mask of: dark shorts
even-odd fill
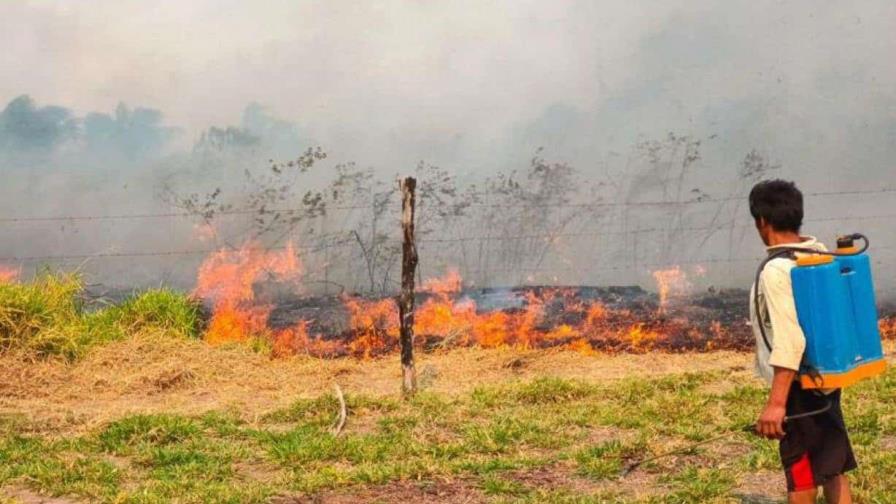
[[[843,417],[840,402],[841,390],[820,396],[810,390],[803,390],[798,382],[794,382],[789,393],[786,410],[788,416],[807,412],[823,408],[827,401],[831,401],[831,409],[823,413],[786,422],[784,426],[786,435],[780,442],[779,450],[787,481],[788,492],[812,489],[824,484],[833,478],[857,467]]]

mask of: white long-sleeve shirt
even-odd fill
[[[756,370],[758,375],[771,384],[774,373],[773,366],[798,371],[801,363],[806,344],[805,336],[798,321],[790,273],[795,264],[794,260],[784,257],[771,260],[766,266],[760,276],[759,297],[759,307],[765,327],[766,336],[772,349],[768,350],[761,334],[753,296],[755,289],[751,288],[750,301],[750,319],[756,343]],[[799,243],[767,247],[770,254],[788,246],[813,249],[823,251],[828,250],[815,237],[807,236]]]

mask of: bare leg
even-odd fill
[[[815,504],[817,495],[817,489],[810,489],[812,490],[807,490],[795,492],[788,492],[788,504]]]
[[[847,476],[841,474],[828,482],[823,487],[825,499],[828,504],[852,504],[851,492]]]

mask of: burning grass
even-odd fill
[[[335,298],[300,297],[301,264],[292,248],[270,253],[253,244],[244,249],[214,254],[200,270],[198,287],[189,295],[166,289],[148,290],[97,310],[84,310],[81,279],[75,274],[45,273],[28,282],[0,282],[0,352],[18,351],[37,358],[59,356],[73,361],[98,344],[118,340],[148,330],[180,338],[201,338],[213,346],[240,343],[272,356],[354,357],[371,358],[396,352],[399,332],[397,306],[392,298],[376,299],[346,295]],[[754,343],[745,317],[747,298],[743,291],[714,291],[683,297],[686,278],[679,268],[656,276],[664,288],[657,297],[638,288],[534,287],[466,291],[457,272],[423,282],[415,318],[416,345],[422,352],[462,347],[531,349],[564,348],[588,355],[597,353],[700,352],[719,350],[750,350]],[[879,324],[884,338],[896,338],[896,317],[884,317]],[[297,306],[299,315],[288,315]]]
[[[258,248],[214,256],[195,293],[214,309],[207,319],[195,297],[162,289],[137,294],[116,305],[90,311],[81,304],[81,281],[76,275],[46,274],[26,283],[0,283],[0,497],[50,495],[100,502],[610,502],[726,502],[779,497],[782,486],[774,444],[741,434],[723,443],[647,464],[636,473],[619,479],[620,469],[631,459],[665,451],[750,422],[763,403],[763,386],[749,377],[749,354],[708,350],[748,348],[752,342],[739,314],[723,322],[712,319],[704,305],[744,304],[713,293],[684,312],[672,302],[678,288],[669,287],[657,302],[617,304],[589,296],[587,289],[534,288],[513,290],[513,307],[483,309],[454,274],[424,284],[417,314],[418,345],[429,352],[419,355],[421,393],[407,401],[398,401],[399,369],[393,358],[322,360],[312,356],[381,356],[395,349],[398,325],[392,299],[339,298],[346,328],[325,335],[318,320],[304,318],[278,325],[270,319],[278,300],[265,290],[268,284],[292,286],[301,269],[292,252],[271,257]],[[896,498],[894,483],[896,424],[887,407],[896,395],[896,372],[891,368],[884,377],[849,389],[843,403],[862,467],[852,478],[861,501],[888,502]],[[335,382],[346,391],[349,417],[339,437],[329,431],[338,405],[326,391]],[[883,336],[896,337],[896,318],[881,320]],[[682,286],[680,273],[659,276]]]
[[[476,292],[464,291],[462,277],[455,271],[449,271],[444,277],[425,280],[420,288],[415,318],[416,343],[423,349],[463,347],[535,349],[553,347],[569,348],[586,354],[595,352],[700,351],[719,349],[746,349],[753,341],[745,324],[723,324],[700,313],[685,314],[673,306],[686,292],[690,285],[683,270],[675,268],[655,273],[660,293],[655,301],[633,303],[623,306],[609,306],[601,299],[583,297],[581,288],[540,287],[506,292],[503,307],[484,308],[477,303]],[[354,356],[368,358],[397,350],[399,328],[397,306],[392,298],[374,299],[346,294],[336,300],[339,323],[316,316],[291,317],[286,324],[280,315],[283,298],[277,294],[285,291],[294,298],[302,292],[303,265],[292,244],[280,250],[267,250],[257,243],[248,243],[238,249],[223,249],[212,254],[200,267],[194,295],[204,300],[212,312],[205,338],[211,344],[234,342],[263,341],[270,345],[275,355],[304,354],[320,357]],[[271,323],[276,310],[278,323]]]
[[[625,300],[613,303],[606,300],[609,290],[586,287],[538,287],[484,291],[467,291],[458,272],[449,270],[442,278],[427,279],[420,287],[415,314],[416,346],[425,350],[462,347],[535,349],[560,347],[586,354],[661,351],[669,352],[727,350],[749,350],[755,342],[747,323],[747,291],[713,290],[696,300],[686,271],[677,267],[654,272],[658,294],[652,297],[636,288],[641,298]],[[399,322],[396,303],[392,298],[374,299],[346,294],[337,299],[296,298],[302,287],[303,265],[292,244],[281,250],[265,250],[260,244],[251,242],[236,250],[224,249],[212,254],[200,267],[195,295],[204,299],[213,312],[205,338],[211,344],[262,340],[278,356],[299,354],[320,357],[353,356],[367,358],[393,353],[398,347]],[[283,290],[293,297],[292,304],[298,307],[330,302],[330,314],[322,316],[320,311],[292,317],[282,317]],[[493,307],[479,304],[490,294]]]

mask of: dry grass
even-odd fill
[[[242,346],[211,347],[202,342],[149,333],[98,347],[76,363],[54,360],[36,362],[21,355],[11,354],[0,357],[0,414],[25,414],[29,423],[46,432],[70,433],[84,430],[129,414],[162,412],[194,415],[213,410],[229,410],[250,421],[303,397],[316,397],[338,382],[347,394],[378,397],[398,394],[401,374],[396,356],[366,361],[350,359],[327,360],[305,357],[271,359]],[[527,351],[508,349],[460,349],[418,356],[418,369],[428,369],[427,390],[441,394],[454,395],[466,393],[480,385],[550,376],[597,382],[635,377],[653,377],[672,373],[726,370],[746,375],[751,356],[742,353],[613,355],[586,356],[566,350]]]
[[[283,502],[642,502],[775,502],[783,488],[774,444],[744,434],[648,463],[623,477],[619,474],[626,463],[706,439],[749,422],[764,400],[764,386],[751,377],[749,354],[587,356],[568,351],[460,350],[420,355],[420,369],[429,369],[429,389],[409,400],[399,401],[397,357],[368,361],[298,358],[273,360],[243,347],[214,348],[197,341],[146,334],[95,348],[78,362],[38,361],[8,355],[0,359],[0,502],[57,496],[77,502]],[[896,492],[890,479],[896,460],[889,451],[896,427],[887,406],[896,388],[892,370],[884,378],[850,389],[845,403],[861,467],[852,477],[859,498],[887,503]],[[339,437],[329,431],[338,408],[331,386],[336,381],[345,390],[350,418]]]
[[[9,500],[3,500],[4,496],[0,496],[0,503],[6,504],[79,504],[81,501],[65,497],[54,497],[42,495],[25,488],[13,488],[7,490],[5,498]]]

